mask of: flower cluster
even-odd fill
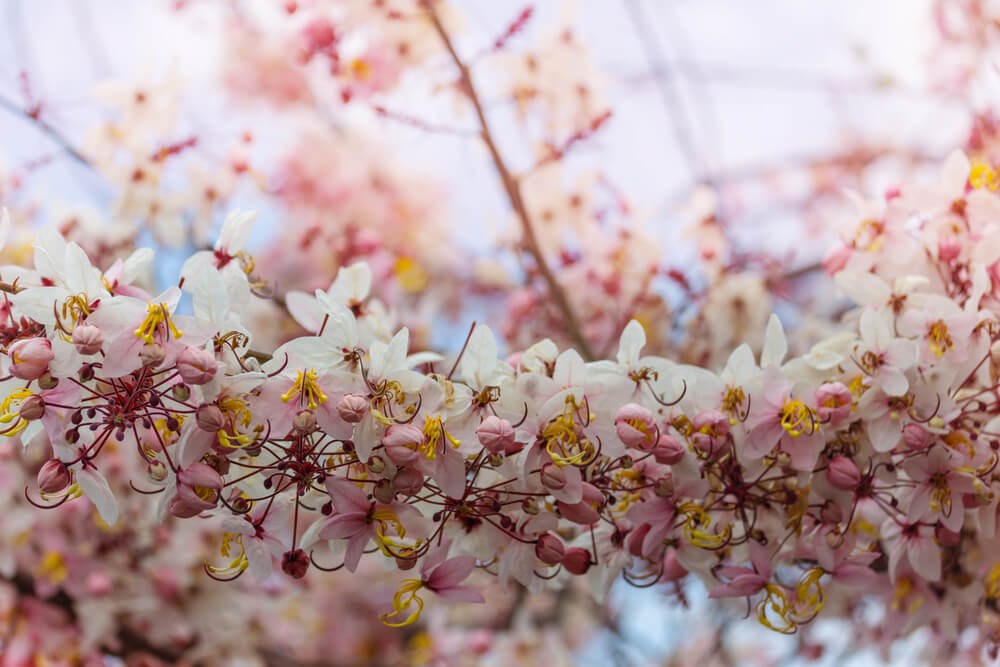
[[[132,450],[147,472],[132,488],[152,495],[159,516],[217,518],[218,558],[204,566],[214,579],[302,577],[312,569],[357,571],[363,561],[380,560],[408,573],[381,619],[390,626],[415,622],[429,595],[468,603],[484,599],[464,581],[476,567],[535,591],[583,576],[600,597],[619,576],[638,586],[698,576],[714,598],[747,598],[762,625],[789,634],[827,609],[847,609],[860,589],[885,601],[885,633],[895,636],[923,624],[953,636],[960,627],[981,626],[985,642],[997,633],[1000,568],[993,557],[997,538],[1000,359],[996,359],[999,249],[993,242],[1000,199],[986,187],[976,188],[979,169],[958,152],[948,160],[941,184],[903,188],[866,216],[824,262],[840,289],[860,306],[846,316],[850,327],[792,359],[781,323],[772,315],[759,357],[742,344],[719,372],[642,354],[647,334],[637,321],[624,327],[615,359],[592,362],[545,339],[502,360],[492,331],[474,324],[457,359],[410,350],[408,330],[391,331],[379,303],[369,296],[370,270],[364,263],[343,268],[331,288],[298,298],[319,323],[314,335],[296,338],[269,352],[256,349],[243,317],[254,294],[243,243],[254,216],[231,214],[214,249],[197,253],[184,264],[178,284],[153,297],[131,282],[153,254],[142,250],[102,271],[77,246],[53,233],[39,237],[33,268],[4,267],[2,435],[55,453],[40,469],[32,503],[53,507],[87,495],[109,527],[119,521],[118,502],[101,469],[112,452]]]

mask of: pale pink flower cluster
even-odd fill
[[[825,262],[840,288],[858,304],[848,329],[792,359],[778,318],[769,319],[760,356],[740,345],[719,373],[643,353],[647,334],[637,321],[624,327],[615,358],[591,363],[545,339],[503,360],[492,331],[473,326],[458,359],[448,364],[438,354],[410,350],[408,329],[390,329],[369,293],[370,267],[347,266],[329,290],[299,297],[298,312],[319,322],[314,334],[294,339],[269,352],[256,349],[242,316],[253,293],[242,245],[254,217],[232,214],[215,249],[197,254],[184,265],[180,284],[155,297],[128,283],[129,270],[95,268],[79,247],[52,234],[38,240],[34,270],[6,266],[5,386],[0,418],[5,434],[31,449],[50,446],[55,456],[39,470],[37,503],[59,505],[86,494],[109,526],[126,520],[104,473],[109,450],[134,451],[147,475],[133,484],[149,492],[159,516],[218,518],[219,557],[204,566],[212,578],[304,576],[315,567],[343,567],[353,572],[372,559],[400,569],[403,580],[381,619],[390,626],[413,623],[431,596],[473,603],[483,598],[464,581],[475,566],[535,592],[583,576],[600,598],[619,576],[634,584],[700,578],[714,597],[749,598],[762,625],[789,634],[826,611],[835,614],[862,592],[885,603],[885,638],[925,625],[952,638],[961,628],[976,627],[987,646],[997,630],[991,610],[1000,595],[1000,565],[996,560],[998,477],[996,322],[999,198],[976,184],[984,169],[957,153],[948,159],[941,184],[905,187],[865,218]],[[176,307],[182,292],[191,296],[194,314],[182,316]],[[124,267],[152,260],[140,251]]]

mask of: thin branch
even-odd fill
[[[56,144],[75,161],[89,169],[93,169],[92,163],[76,149],[62,133],[42,119],[39,114],[22,108],[11,100],[0,96],[0,109],[4,109],[13,115],[18,116],[33,124],[36,128]]]
[[[585,359],[594,360],[594,354],[590,344],[583,335],[581,327],[565,293],[545,258],[535,232],[534,225],[523,198],[518,181],[511,173],[500,153],[489,127],[480,99],[472,81],[469,69],[456,50],[450,36],[444,27],[431,1],[425,0],[424,4],[433,25],[460,74],[460,88],[472,104],[480,127],[482,139],[485,143],[509,200],[521,223],[524,245],[534,259],[540,274],[547,284],[552,299],[564,318],[567,331],[573,343]]]

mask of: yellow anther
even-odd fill
[[[717,548],[728,542],[731,534],[731,527],[726,525],[721,533],[709,533],[705,529],[711,525],[711,518],[701,507],[693,503],[684,503],[678,508],[680,513],[688,516],[684,527],[685,535],[690,543],[701,548],[708,549]]]
[[[7,424],[15,422],[10,428],[4,429],[0,429],[0,435],[9,437],[17,434],[21,432],[27,427],[29,422],[20,418],[19,409],[23,401],[35,394],[26,388],[19,388],[12,391],[0,404],[0,424]]]
[[[291,387],[286,393],[281,396],[281,400],[286,403],[296,396],[300,397],[300,402],[304,400],[308,401],[307,408],[314,411],[319,405],[327,402],[327,397],[323,392],[317,383],[318,375],[314,369],[310,369],[305,372],[301,371],[297,371],[297,376]]]
[[[180,338],[182,333],[173,322],[168,308],[166,303],[155,304],[152,302],[148,302],[147,311],[147,316],[140,325],[134,332],[135,336],[151,344],[155,342],[154,335],[161,324],[165,325],[174,338]]]
[[[445,430],[440,416],[434,418],[426,416],[423,428],[424,442],[419,445],[419,451],[429,460],[435,460],[437,455],[437,447],[446,438],[453,448],[458,448],[461,442]]]
[[[737,421],[737,415],[741,415],[742,407],[746,401],[746,394],[742,387],[727,385],[726,389],[722,402],[722,411],[730,416],[730,421],[731,425],[735,425]]]
[[[69,574],[62,555],[57,551],[50,551],[45,554],[36,571],[37,575],[46,578],[53,584],[57,585],[61,583],[67,578]]]
[[[210,573],[225,577],[229,577],[237,575],[245,570],[249,567],[249,563],[243,543],[243,535],[238,533],[224,533],[220,552],[222,556],[228,558],[234,549],[233,544],[239,545],[239,554],[232,558],[228,566],[222,567],[217,567],[205,562],[205,566]]]
[[[576,401],[574,396],[567,395],[563,412],[557,417],[553,419],[542,429],[541,436],[546,442],[546,450],[552,459],[558,466],[579,465],[585,465],[593,461],[597,454],[596,449],[588,439],[579,437],[580,433],[575,418],[579,413],[581,407]],[[590,414],[588,409],[587,423],[595,416]]]
[[[786,400],[780,412],[782,428],[794,438],[799,436],[807,432],[811,434],[815,432],[817,423],[816,418],[811,409],[804,404],[801,400]]]
[[[929,347],[936,357],[941,358],[948,350],[953,349],[954,345],[947,326],[942,320],[938,320],[931,324],[929,335]]]
[[[984,579],[985,587],[985,592],[988,598],[993,599],[1000,598],[1000,563],[996,563],[991,568]]]
[[[791,610],[791,604],[781,587],[775,584],[768,583],[765,588],[765,595],[756,605],[757,618],[760,623],[771,630],[784,634],[792,634],[796,631],[797,623],[789,617]],[[780,623],[772,622],[771,616],[776,616]]]
[[[978,160],[973,163],[970,171],[969,180],[970,185],[976,189],[984,187],[991,190],[996,190],[1000,184],[997,173],[990,165],[982,161]]]
[[[402,627],[411,625],[417,621],[422,611],[424,604],[422,599],[416,594],[424,585],[420,579],[408,579],[403,581],[393,598],[393,606],[394,610],[390,613],[381,615],[380,620],[389,627]],[[395,622],[389,620],[408,610],[415,602],[417,609],[409,614],[403,621]]]

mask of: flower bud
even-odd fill
[[[206,464],[199,462],[195,462],[179,472],[177,478],[181,484],[197,488],[214,489],[218,490],[222,488],[222,481],[221,477],[217,471]]]
[[[417,563],[417,558],[401,558],[397,557],[396,560],[397,568],[401,571],[406,571],[412,569]]]
[[[10,372],[14,377],[24,380],[34,380],[40,378],[46,371],[49,363],[54,357],[50,343],[46,338],[36,338],[19,339],[8,348],[8,353],[11,364]]]
[[[388,504],[393,502],[395,495],[395,491],[390,480],[384,479],[380,479],[375,485],[373,489],[373,495],[376,501],[384,504]]]
[[[413,463],[420,457],[417,449],[424,441],[423,431],[413,424],[391,425],[383,436],[382,441],[386,454],[391,461],[398,466],[405,466]]]
[[[681,461],[685,453],[685,448],[681,443],[671,436],[667,435],[661,435],[656,446],[653,450],[653,456],[658,463],[666,465],[673,465]]]
[[[541,483],[548,489],[557,491],[563,489],[567,483],[565,471],[559,466],[551,462],[544,465],[540,473]]]
[[[148,475],[150,479],[155,482],[162,482],[168,477],[168,469],[165,463],[159,460],[154,460],[149,463],[148,468]]]
[[[674,494],[674,486],[671,474],[666,476],[657,480],[654,489],[654,494],[659,497],[666,498],[672,497]]]
[[[313,411],[307,409],[298,412],[293,419],[292,424],[293,429],[298,433],[305,435],[311,433],[317,429],[317,420]]]
[[[199,385],[206,384],[214,378],[219,367],[219,363],[210,351],[188,345],[180,354],[177,359],[177,371],[185,383],[191,385]]]
[[[196,422],[199,428],[208,432],[216,432],[224,428],[226,424],[224,415],[220,409],[214,404],[210,403],[200,405],[196,411]]]
[[[86,324],[76,325],[72,333],[72,341],[79,353],[85,355],[97,354],[101,350],[104,340],[103,333],[98,327]]]
[[[342,397],[337,406],[338,413],[342,420],[350,424],[359,423],[367,413],[369,408],[369,403],[364,397],[354,394],[347,394]]]
[[[643,449],[653,448],[656,429],[652,413],[647,409],[635,403],[628,403],[619,408],[614,419],[614,423],[618,437],[627,447]]]
[[[849,388],[839,382],[823,383],[816,391],[817,414],[822,421],[828,421],[836,425],[850,414],[853,403],[853,396]]]
[[[948,262],[958,258],[961,253],[962,247],[960,241],[955,237],[943,237],[938,240],[938,256],[940,260]]]
[[[367,466],[370,472],[376,474],[380,474],[385,468],[385,462],[381,457],[377,456],[372,456],[368,461]]]
[[[535,553],[537,558],[544,563],[548,565],[555,565],[561,562],[565,554],[565,548],[561,539],[554,535],[549,533],[544,533],[538,537],[535,547]]]
[[[827,479],[831,485],[839,489],[846,490],[853,490],[857,488],[861,480],[861,474],[856,464],[851,459],[842,456],[838,456],[831,460],[826,471],[827,475]]]
[[[62,462],[56,459],[48,459],[38,472],[37,478],[39,490],[44,494],[54,494],[64,489],[70,484],[71,478],[70,472]]]
[[[565,552],[561,562],[566,570],[575,575],[582,575],[586,573],[591,565],[591,560],[590,553],[586,550],[580,547],[569,547]]]
[[[186,402],[190,397],[191,393],[189,388],[183,384],[177,384],[172,387],[171,392],[174,399],[180,402]]]
[[[32,394],[25,399],[21,404],[18,411],[19,416],[26,421],[31,421],[39,419],[44,415],[45,409],[45,403],[43,398],[36,394]]]
[[[707,455],[720,454],[724,451],[723,444],[721,440],[727,436],[729,431],[729,424],[728,417],[719,411],[715,410],[709,410],[699,413],[692,421],[693,430],[691,437],[693,445]]]
[[[47,390],[54,389],[58,384],[59,380],[52,375],[50,371],[46,370],[37,380],[39,387],[43,390]]]
[[[927,448],[932,442],[932,435],[924,428],[920,424],[910,423],[905,426],[902,433],[904,442],[909,449],[914,450],[919,450]]]
[[[162,364],[165,357],[165,352],[162,346],[157,343],[145,343],[141,349],[139,355],[143,366],[151,368],[155,368]]]
[[[510,422],[491,414],[476,428],[476,434],[481,444],[489,451],[494,454],[511,453],[511,449],[515,444],[515,431]]]
[[[310,564],[310,559],[303,549],[296,549],[293,551],[286,551],[282,557],[282,571],[289,576],[295,579],[299,579],[305,576]]]
[[[424,480],[424,475],[414,468],[402,468],[396,474],[392,481],[392,488],[397,492],[405,496],[410,496],[416,494],[423,488]]]

